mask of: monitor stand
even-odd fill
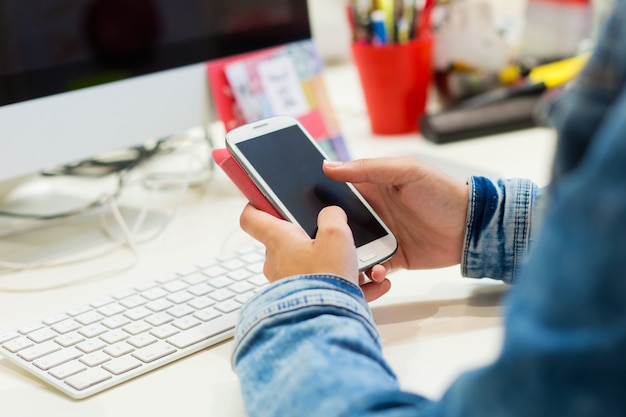
[[[0,261],[31,265],[35,263],[54,264],[56,260],[68,257],[78,258],[81,251],[92,249],[99,245],[111,244],[114,240],[101,228],[101,211],[108,210],[106,206],[96,207],[80,212],[97,198],[98,194],[84,195],[81,190],[86,184],[70,185],[72,180],[66,179],[65,187],[50,186],[49,181],[36,175],[17,178],[0,184],[0,211],[45,216],[56,213],[81,212],[80,214],[66,218],[46,220],[0,216]],[[138,234],[145,235],[154,231],[166,223],[168,217],[163,213],[151,210],[146,213]],[[141,211],[140,207],[122,203],[119,208],[128,225],[132,227]],[[122,239],[123,235],[120,228],[111,215],[107,214],[107,223],[114,238]],[[0,266],[0,273],[5,273],[9,270]]]

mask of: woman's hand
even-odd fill
[[[264,274],[271,282],[294,275],[327,273],[343,277],[357,284],[359,283],[359,275],[355,244],[344,212],[341,208],[333,206],[324,208],[318,215],[318,230],[315,239],[310,239],[300,227],[290,222],[278,218],[259,210],[248,204],[240,217],[240,224],[243,230],[266,246],[266,258],[264,266]]]
[[[398,251],[391,259],[383,264],[387,270],[399,268],[413,269],[442,267],[460,263],[464,238],[468,199],[468,189],[467,185],[414,158],[386,158],[364,159],[347,162],[326,161],[324,165],[324,171],[331,179],[353,183],[392,231],[398,240]],[[380,269],[372,271],[374,281],[379,282],[384,272]]]

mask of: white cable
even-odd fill
[[[182,180],[178,181],[181,192],[175,200],[177,203],[172,212],[157,232],[143,239],[137,239],[137,235],[147,216],[149,210],[147,203],[142,206],[132,227],[129,227],[117,204],[117,199],[121,193],[121,189],[126,187],[125,178],[120,178],[120,188],[110,195],[97,198],[98,206],[107,205],[119,228],[124,236],[122,240],[117,239],[106,221],[105,213],[101,210],[101,227],[105,232],[116,244],[112,247],[91,255],[62,261],[23,263],[0,260],[0,267],[12,271],[19,271],[66,266],[99,258],[122,247],[127,247],[133,255],[133,261],[127,266],[102,272],[89,276],[45,287],[31,288],[0,288],[0,291],[22,292],[29,291],[39,291],[63,287],[115,272],[120,272],[131,268],[138,262],[139,254],[137,248],[137,243],[142,243],[155,238],[163,232],[175,216],[194,176],[193,162],[199,160],[201,166],[206,164],[204,160],[192,153],[189,158],[187,169]],[[62,218],[46,221],[47,226],[52,221],[57,223],[68,219]],[[209,161],[207,173],[212,174],[213,164]],[[167,188],[173,184],[170,178],[162,188]],[[95,206],[91,202],[82,213]],[[144,181],[145,188],[154,189],[149,184]],[[159,180],[153,177],[150,181],[159,183]],[[40,226],[31,226],[32,230]],[[202,173],[199,177],[202,181]],[[203,179],[210,179],[210,176]]]

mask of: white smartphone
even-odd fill
[[[226,136],[226,145],[232,156],[281,215],[286,219],[300,226],[309,237],[314,238],[317,230],[317,216],[325,206],[338,205],[346,212],[356,245],[360,272],[366,270],[390,258],[397,249],[397,239],[352,184],[332,180],[325,175],[322,168],[323,159],[330,159],[319,145],[296,119],[288,116],[276,116],[241,126],[230,131]]]

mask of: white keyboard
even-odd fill
[[[240,249],[233,258],[217,259],[179,271],[146,283],[45,318],[0,335],[0,354],[73,398],[79,399],[87,397],[188,355],[232,337],[239,308],[268,282],[262,274],[264,255],[261,247],[256,245]]]

